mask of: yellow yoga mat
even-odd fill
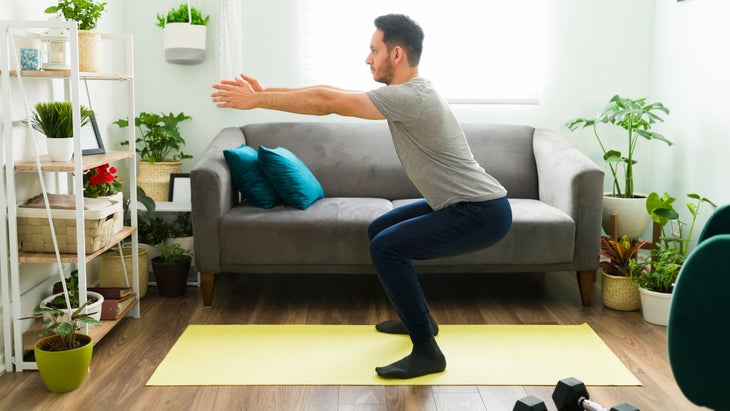
[[[387,365],[409,354],[411,345],[408,336],[381,334],[371,325],[189,325],[149,380],[147,386],[207,385],[551,385],[563,378],[576,377],[588,385],[642,385],[587,324],[577,325],[442,325],[437,340],[447,359],[446,372],[405,380],[389,380],[378,377],[374,370],[376,366]]]

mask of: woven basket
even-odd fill
[[[100,287],[126,287],[127,283],[124,278],[124,271],[118,251],[116,247],[99,256],[100,283]],[[148,284],[149,262],[147,249],[143,247],[138,247],[138,264],[139,286],[139,298],[143,298],[147,294]],[[128,285],[132,286],[132,258],[130,245],[122,247],[127,275]]]
[[[55,250],[45,208],[28,208],[20,206],[18,210],[17,226],[18,230],[18,238],[21,250],[27,252],[53,253]],[[117,209],[117,204],[113,203],[102,210],[84,211],[85,243],[85,253],[92,253],[109,244],[115,231],[115,220],[122,217]],[[51,208],[51,213],[57,241],[60,253],[77,253],[76,221],[75,210]],[[48,195],[60,197],[64,195]],[[52,199],[50,204],[54,204]]]
[[[102,59],[100,43],[101,39],[101,33],[90,31],[79,30],[78,33],[78,41],[79,47],[78,51],[79,59],[79,72],[99,72],[101,69],[101,63]]]
[[[641,306],[641,302],[639,290],[635,285],[631,284],[631,279],[628,277],[622,277],[609,275],[602,271],[602,297],[604,306],[613,309],[621,311],[633,311],[638,310]]]
[[[169,200],[168,196],[169,192],[170,179],[170,175],[176,173],[181,173],[181,161],[159,162],[152,163],[145,161],[140,161],[139,166],[139,171],[137,179],[138,185],[144,190],[146,195],[157,201],[165,202]]]

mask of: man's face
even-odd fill
[[[370,48],[370,52],[366,60],[366,64],[370,66],[374,81],[388,85],[392,82],[394,75],[394,68],[390,58],[390,54],[387,49],[387,47],[383,41],[383,34],[381,30],[376,30],[372,37]]]

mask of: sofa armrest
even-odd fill
[[[223,154],[223,150],[238,147],[246,141],[241,129],[237,127],[230,127],[222,130],[212,141],[203,153],[197,163],[191,171],[191,199],[193,232],[195,240],[194,245],[195,264],[198,272],[220,272],[220,221],[223,215],[238,202],[237,192],[233,187],[231,175]]]
[[[598,268],[601,228],[604,173],[593,161],[554,132],[546,129],[536,129],[533,140],[533,147],[537,169],[539,186],[538,190],[540,200],[564,211],[574,219],[576,226],[574,263],[577,271],[594,271]]]

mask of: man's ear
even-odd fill
[[[394,46],[391,55],[394,64],[397,64],[406,56],[405,51],[401,46]]]

